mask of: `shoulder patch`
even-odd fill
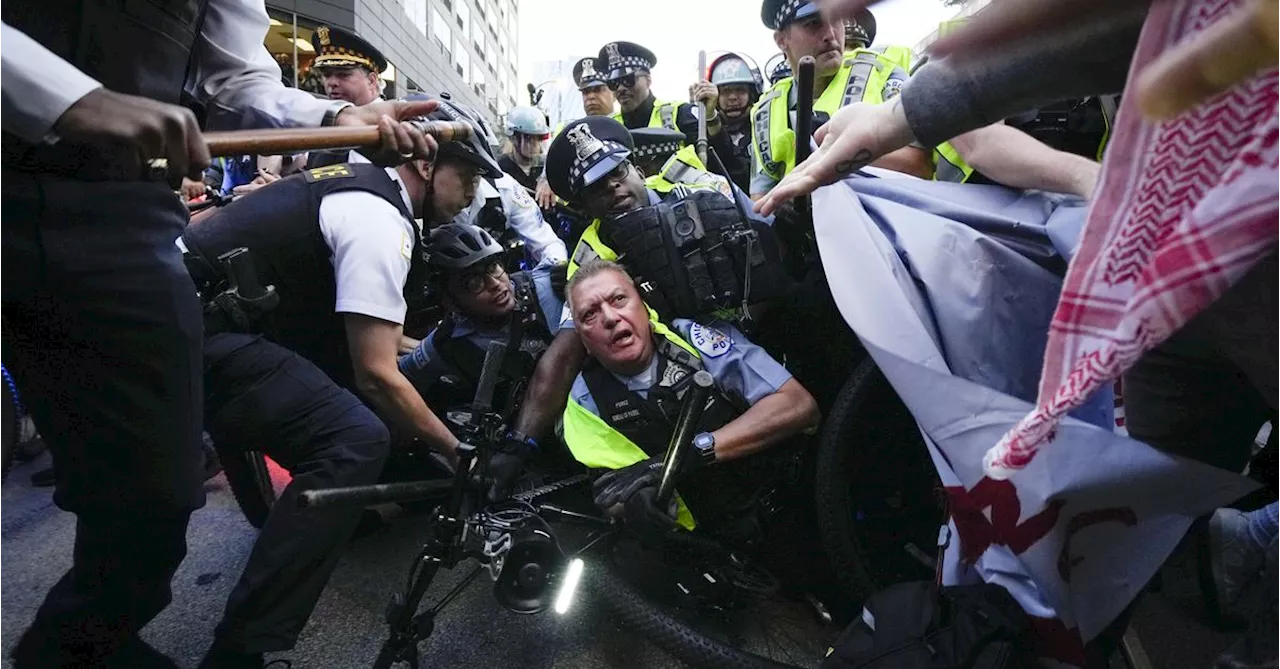
[[[535,203],[533,199],[522,186],[517,185],[516,187],[511,189],[512,199],[516,205],[523,209],[534,207]]]
[[[886,81],[885,86],[882,92],[882,100],[887,101],[899,95],[905,83],[903,80],[896,78],[891,78]]]
[[[333,165],[315,168],[304,172],[304,179],[308,182],[314,182],[322,180],[335,178],[354,177],[354,171],[346,164]]]
[[[690,326],[689,335],[689,341],[704,357],[715,358],[727,353],[732,347],[734,342],[731,336],[714,328],[695,323]]]

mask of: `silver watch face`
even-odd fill
[[[693,441],[695,447],[702,451],[707,451],[714,448],[714,437],[708,433],[701,433],[703,434],[696,435]]]

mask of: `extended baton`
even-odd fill
[[[687,390],[665,457],[664,466],[656,500],[659,508],[663,507],[675,492],[676,479],[683,467],[684,459],[689,456],[689,451],[694,448],[691,443],[702,415],[713,384],[713,377],[703,369],[694,374],[691,385]]]
[[[815,59],[811,56],[804,56],[798,63],[796,77],[797,99],[797,111],[795,139],[795,162],[798,166],[811,155],[811,139],[813,131],[813,94],[815,70]],[[797,199],[796,208],[802,213],[808,214],[810,207],[810,201],[807,196]]]
[[[704,101],[699,100],[697,103],[699,108],[698,127],[696,150],[699,159],[705,168],[707,161],[707,117],[708,111]],[[707,75],[706,70],[706,51],[700,49],[698,59],[698,82],[702,81]]]

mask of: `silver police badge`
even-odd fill
[[[594,136],[589,126],[584,123],[571,128],[566,134],[574,148],[579,161],[584,161],[605,148],[603,142]]]
[[[621,56],[619,52],[619,45],[616,43],[609,43],[604,47],[609,61],[609,66],[612,68],[617,66],[615,65],[621,61]]]

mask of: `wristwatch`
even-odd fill
[[[339,113],[344,110],[355,105],[350,102],[339,100],[335,100],[326,109],[321,123],[322,127],[327,127],[332,126],[336,123],[336,119]]]
[[[510,430],[505,437],[512,442],[521,444],[528,448],[531,452],[539,450],[539,445],[537,440],[516,430]]]
[[[713,434],[708,432],[698,433],[693,439],[692,443],[701,456],[701,461],[705,464],[711,464],[716,460],[715,447],[715,438]]]

